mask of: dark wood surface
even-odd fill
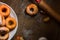
[[[30,0],[0,0],[0,1],[5,3],[12,7],[15,12],[16,12],[18,19],[18,26],[19,26],[17,31],[15,35],[11,40],[15,40],[15,37],[18,35],[23,36],[25,40],[29,40],[31,37],[31,40],[38,40],[39,37],[45,37],[49,40],[60,40],[60,26],[58,22],[53,18],[49,16],[50,18],[50,21],[46,23],[45,24],[42,20],[42,18],[47,16],[49,15],[44,14],[46,15],[40,13],[39,11],[38,14],[36,16],[32,17],[26,14],[25,13],[25,9],[27,5],[31,3],[31,2],[28,1]],[[60,0],[46,0],[47,3],[54,9],[58,12],[60,13]],[[60,14],[59,13],[59,15],[60,15]],[[27,35],[27,33],[28,33],[28,34]]]

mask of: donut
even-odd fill
[[[0,27],[0,40],[4,40],[8,39],[9,35],[9,29],[6,27]]]
[[[35,4],[31,4],[26,7],[26,11],[29,15],[33,15],[37,14],[38,10],[38,8]]]
[[[0,6],[0,14],[1,14],[6,17],[9,16],[10,12],[10,9],[7,5],[3,4],[1,5]]]
[[[2,21],[3,17],[0,13],[0,25],[2,25]]]
[[[14,29],[16,26],[16,20],[12,17],[8,17],[6,20],[6,26],[10,29]]]
[[[0,13],[0,26],[1,26],[5,25],[5,20],[4,15],[3,17]]]
[[[18,35],[18,36],[15,37],[15,40],[24,40],[24,38],[23,37]]]
[[[2,23],[2,25],[6,25],[6,20],[3,16]]]

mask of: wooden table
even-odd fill
[[[43,36],[44,38],[44,36],[48,38],[48,40],[60,40],[60,26],[58,22],[54,19],[50,17],[50,21],[47,23],[42,22],[41,18],[46,17],[44,16],[48,16],[49,15],[44,15],[39,13],[34,17],[32,17],[28,15],[25,14],[24,11],[25,13],[25,9],[27,5],[28,4],[29,4],[28,0],[0,0],[0,1],[5,3],[12,7],[16,13],[18,18],[18,22],[19,20],[18,25],[19,26],[17,31],[15,35],[12,39],[13,40],[14,40],[17,35],[23,36],[25,39],[25,40],[29,40],[30,37],[31,39],[32,40],[37,40],[38,38]],[[52,8],[56,10],[56,11],[60,13],[60,0],[46,0],[46,2],[50,5],[51,5]],[[28,32],[30,35],[25,34]],[[60,15],[60,14],[59,13],[59,15]],[[27,35],[27,36],[26,37],[26,35]]]

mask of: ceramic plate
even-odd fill
[[[16,14],[13,9],[9,6],[11,11],[10,14],[10,16],[16,19],[17,24],[15,29],[13,29],[10,33],[9,31],[9,36],[8,40],[12,40],[11,39],[15,34],[17,30],[18,26],[18,19]],[[6,3],[0,2],[0,5],[4,4],[8,5]]]

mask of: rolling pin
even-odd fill
[[[60,17],[59,13],[58,13],[51,8],[44,0],[37,0],[38,3],[41,8],[49,13],[49,15],[50,15],[56,19],[56,20],[60,22]]]

